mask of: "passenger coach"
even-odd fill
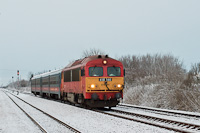
[[[73,62],[63,69],[39,75],[34,76],[31,81],[32,85],[32,93],[43,96],[52,97],[56,98],[76,104],[76,103],[92,107],[115,107],[119,102],[119,98],[123,98],[124,78],[124,71],[123,66],[121,62],[111,58],[107,56],[99,55],[95,55],[97,56],[92,56]]]

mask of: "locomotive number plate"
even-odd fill
[[[99,81],[112,81],[112,78],[99,78]]]

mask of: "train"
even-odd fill
[[[124,81],[125,71],[121,62],[106,55],[95,55],[87,57],[77,60],[71,63],[62,69],[51,71],[41,74],[37,75],[33,75],[31,79],[31,92],[35,95],[39,95],[43,97],[53,98],[58,99],[65,102],[65,101],[69,102],[73,104],[79,104],[88,107],[95,108],[110,107],[108,108],[115,107],[120,101],[120,99],[123,99],[123,91],[125,83]]]

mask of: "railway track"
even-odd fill
[[[11,93],[10,94],[19,100],[27,105],[33,109],[37,110],[38,111],[42,114],[48,117],[49,118],[44,118],[46,119],[42,121],[44,122],[38,122],[38,118],[36,121],[28,112],[23,109],[22,108],[19,104],[17,104],[16,100],[15,100],[8,95],[7,92],[4,91],[4,92],[13,102],[14,104],[15,102],[16,106],[20,108],[26,115],[27,116],[34,122],[34,124],[38,126],[41,131],[45,133],[49,132],[57,132],[57,131],[53,131],[57,129],[55,128],[57,127],[62,131],[58,131],[59,132],[67,132],[71,131],[72,132],[79,133],[81,132],[76,129],[65,123],[49,114],[32,105],[20,98],[16,96]],[[52,124],[52,122],[54,127],[51,127],[47,124],[46,128],[53,128],[48,130],[43,127],[42,127],[40,123],[44,124],[43,123],[46,121],[51,121],[50,123]],[[37,113],[36,113],[37,115],[39,114]],[[52,121],[53,119],[55,121]],[[55,125],[58,124],[58,126]]]
[[[6,92],[4,92],[11,100],[19,109],[23,111],[28,118],[32,120],[30,121],[33,121],[34,124],[39,127],[39,128],[42,132],[47,133],[47,131],[36,121],[24,110],[9,96]]]
[[[113,109],[109,110],[109,113],[108,110],[103,110],[92,109],[93,111],[101,113],[115,117],[132,121],[139,122],[145,124],[162,128],[173,131],[177,132],[188,133],[200,132],[200,125],[188,123],[186,122],[176,121],[164,118],[161,118],[149,115],[145,115],[136,113],[129,112]],[[192,117],[199,118],[198,115],[193,115],[184,113],[183,114],[178,112],[167,111],[161,110],[161,113],[169,113],[176,115],[185,115],[185,114],[189,117]],[[143,110],[148,110],[151,112],[155,111],[159,112],[160,110],[146,108],[144,107],[139,108]],[[127,105],[119,105],[119,107],[126,107],[135,108],[135,107]],[[27,102],[17,97],[19,99],[23,101],[28,104]],[[80,132],[78,131],[73,131],[76,132]],[[140,107],[136,107],[137,109]],[[15,94],[14,96],[16,97]],[[30,106],[32,106],[31,104]],[[165,114],[161,114],[163,115]],[[45,115],[45,112],[44,113]]]
[[[154,126],[170,130],[177,132],[188,133],[200,132],[200,125],[183,122],[179,121],[175,121],[173,120],[167,119],[151,116],[139,114],[127,112],[126,111],[116,110],[115,109],[107,110],[110,112],[107,112],[95,109],[92,109],[93,111],[120,118],[124,119],[138,122]],[[156,111],[163,115],[165,115],[162,113],[170,113],[173,115],[178,115],[199,118],[200,116],[191,114],[182,113],[169,111],[169,112],[164,110],[154,109],[147,108],[143,107],[142,107],[139,109],[146,110],[144,109],[151,111]],[[131,107],[132,108],[134,106],[124,105],[120,104],[119,106],[127,107]],[[123,116],[120,114],[127,115],[129,116]],[[131,118],[131,117],[135,117],[136,118]],[[140,107],[136,107],[137,109]],[[87,107],[86,109],[88,109]],[[113,113],[114,111],[114,115]]]
[[[176,112],[168,110],[164,110],[153,108],[144,107],[131,105],[119,104],[118,107],[126,107],[131,108],[144,110],[160,114],[165,114],[169,115],[170,114],[174,116],[175,115],[182,116],[186,117],[184,116],[191,118],[193,117],[194,118],[200,119],[200,115],[186,113],[180,112]]]
[[[179,121],[176,121],[164,118],[161,118],[153,116],[140,114],[128,112],[114,109],[109,110],[109,113],[108,111],[104,111],[95,109],[93,109],[93,111],[101,113],[112,116],[119,118],[120,118],[133,121],[138,122],[145,124],[162,128],[177,132],[185,133],[189,133],[200,132],[200,125],[193,124]]]

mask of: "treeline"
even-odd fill
[[[200,63],[195,64],[191,66],[191,70],[188,72],[184,69],[183,62],[181,61],[177,58],[169,54],[167,55],[162,55],[158,54],[152,55],[146,54],[148,55],[138,56],[134,56],[136,55],[130,56],[131,55],[126,56],[122,56],[122,57],[118,59],[123,63],[124,67],[126,70],[126,83],[131,84],[140,81],[144,81],[148,82],[146,84],[153,83],[163,82],[172,83],[181,83],[181,87],[187,87],[192,88],[197,86],[199,82],[200,78]],[[141,82],[139,83],[144,83],[145,84],[145,82]],[[147,81],[151,80],[150,81],[150,82]]]
[[[140,56],[133,55],[129,55],[120,57],[119,59],[123,64],[126,70],[126,74],[125,79],[126,86],[124,90],[124,102],[132,104],[147,106],[162,108],[183,110],[190,111],[195,111],[200,112],[200,63],[194,64],[191,68],[189,72],[184,69],[183,62],[178,59],[172,55],[168,54],[164,55],[158,54],[152,55],[149,54]]]
[[[152,55],[147,54],[147,55],[142,56],[138,56],[132,55],[134,56],[127,55],[129,56],[123,56],[120,58],[118,59],[123,63],[125,70],[126,68],[126,82],[129,84],[138,83],[139,80],[140,82],[141,83],[146,84],[163,82],[167,82],[171,83],[176,82],[174,83],[180,82],[184,79],[185,69],[183,69],[183,63],[176,58],[171,55],[162,55],[158,54]]]
[[[9,83],[7,87],[13,88],[17,88],[15,89],[19,88],[18,89],[22,87],[30,87],[31,84],[29,80],[22,79],[22,80],[11,82]]]

